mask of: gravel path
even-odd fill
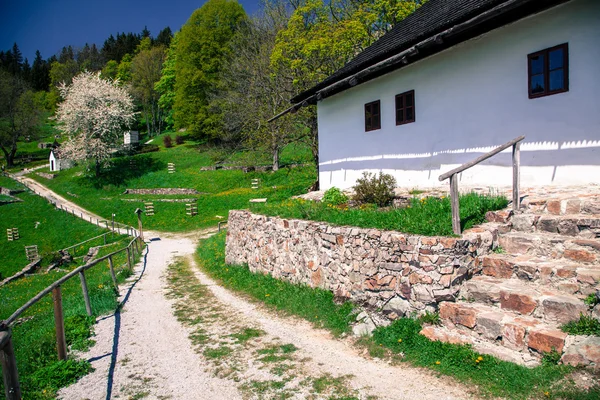
[[[90,360],[95,370],[75,384],[60,391],[59,397],[65,399],[147,398],[152,399],[230,399],[247,398],[248,394],[238,390],[245,383],[220,377],[204,358],[194,350],[194,345],[190,339],[191,329],[179,323],[173,313],[175,300],[167,296],[166,270],[176,257],[189,256],[195,252],[195,240],[173,236],[153,239],[148,246],[145,262],[137,264],[135,278],[128,287],[121,290],[123,305],[122,311],[99,319],[96,328],[96,344],[88,353],[80,355]],[[281,339],[296,346],[303,370],[317,376],[347,376],[347,384],[359,393],[382,399],[458,399],[473,398],[463,387],[445,378],[437,378],[427,371],[406,366],[392,366],[383,361],[364,358],[349,342],[332,338],[328,332],[314,328],[306,321],[280,316],[221,287],[195,267],[195,276],[210,291],[224,315],[233,316],[233,320],[263,330],[267,336],[263,340]],[[250,383],[252,376],[245,376]]]

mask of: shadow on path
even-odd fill
[[[149,252],[149,246],[147,246],[143,259],[143,267],[141,273],[129,288],[123,299],[118,305],[114,314],[115,320],[112,351],[110,364],[108,372],[106,396],[106,400],[110,400],[112,397],[113,382],[114,372],[117,360],[121,323],[121,311],[123,307],[128,300],[133,289],[141,279],[145,272],[147,264],[147,256]],[[102,358],[105,356],[101,356],[97,358]]]

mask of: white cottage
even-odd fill
[[[139,132],[137,131],[128,131],[124,133],[124,145],[137,145],[139,142]]]
[[[395,175],[399,185],[412,187],[441,185],[438,176],[520,135],[527,136],[521,147],[521,184],[526,186],[600,183],[600,0],[430,0],[380,39],[323,82],[292,99],[296,106],[317,103],[320,159],[319,174],[322,189],[351,187],[364,171],[381,171]],[[512,184],[510,149],[462,173],[461,183],[492,186]]]
[[[54,172],[67,169],[72,167],[73,164],[71,160],[68,160],[60,157],[60,155],[53,150],[50,153],[49,159],[50,171]]]

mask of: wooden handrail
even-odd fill
[[[513,176],[512,207],[516,212],[520,207],[520,196],[519,192],[520,180],[520,142],[525,139],[525,136],[520,136],[469,162],[439,176],[439,180],[442,181],[446,179],[450,179],[450,196],[452,211],[452,218],[453,232],[458,235],[461,234],[459,203],[459,196],[457,174],[462,172],[467,169],[472,167],[512,146],[513,147],[512,156]]]
[[[458,167],[439,176],[439,182],[449,178],[453,175],[461,172],[478,164],[483,161],[488,159],[497,154],[521,141],[525,139],[525,136],[521,136],[516,138],[473,160]]]

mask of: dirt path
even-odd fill
[[[122,291],[124,306],[121,312],[100,318],[96,326],[96,345],[82,357],[90,359],[95,371],[59,393],[61,399],[151,398],[206,399],[270,398],[287,390],[284,395],[294,398],[327,398],[333,393],[350,395],[361,398],[400,399],[458,399],[473,398],[464,389],[447,379],[440,379],[425,371],[405,366],[392,366],[382,361],[365,359],[347,342],[334,339],[325,331],[315,329],[305,321],[279,316],[221,287],[194,266],[192,272],[199,285],[194,292],[206,291],[205,297],[189,298],[171,295],[180,285],[169,285],[167,267],[178,257],[189,257],[195,252],[195,241],[185,238],[163,238],[149,242],[145,263],[136,265],[136,278],[129,289]],[[249,329],[260,333],[257,338],[246,342],[233,339]],[[268,352],[291,345],[294,351],[293,358]],[[261,364],[264,354],[283,360],[285,364]],[[196,323],[181,324],[175,314],[181,318],[185,312],[192,313]],[[332,390],[314,391],[317,385],[331,386]],[[294,372],[285,374],[274,372],[278,370]]]

